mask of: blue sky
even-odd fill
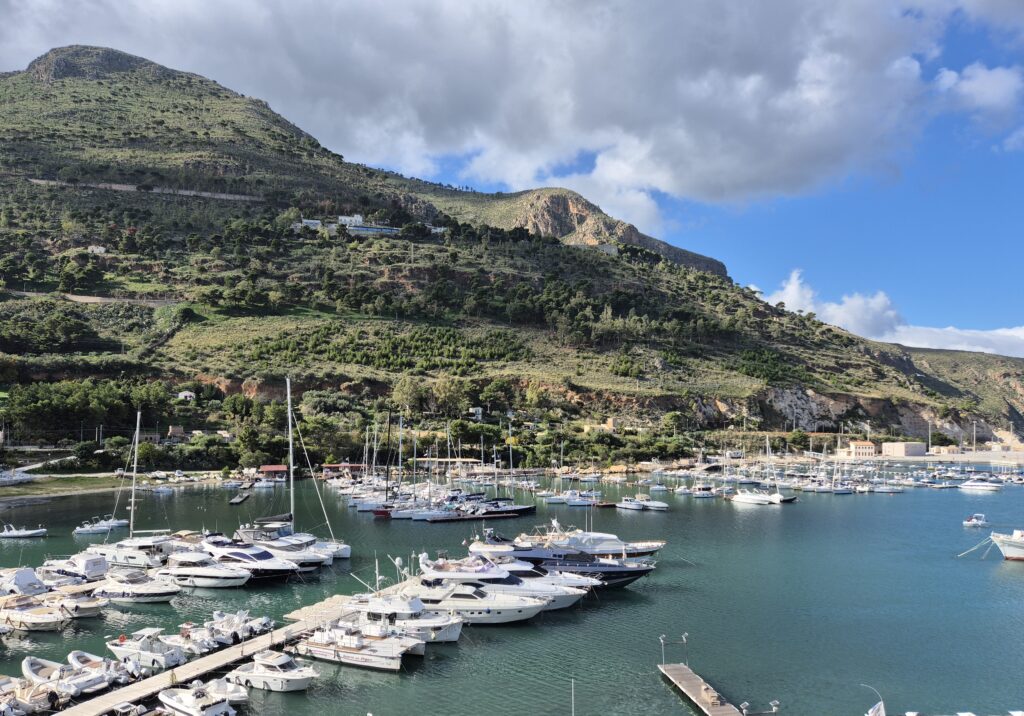
[[[246,95],[256,96],[347,159],[443,182],[491,191],[558,185],[576,189],[609,213],[671,243],[721,259],[737,282],[759,286],[765,296],[869,337],[914,345],[981,350],[1024,356],[1024,320],[1018,299],[1022,258],[1020,188],[1024,179],[1024,1],[1018,0],[687,0],[599,0],[405,0],[290,3],[285,0],[96,0],[53,7],[53,0],[0,0],[0,71],[20,69],[52,47],[76,43],[115,47],[175,68],[200,73]]]

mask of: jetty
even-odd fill
[[[705,716],[743,716],[742,712],[735,706],[729,703],[708,683],[685,664],[679,663],[661,664],[657,667],[666,678],[687,697],[690,702]]]
[[[229,505],[236,505],[240,504],[246,500],[251,496],[251,492],[241,492],[229,500]]]

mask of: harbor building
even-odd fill
[[[876,456],[876,447],[873,442],[866,440],[851,440],[848,451],[851,458],[872,458]]]
[[[882,456],[891,457],[922,457],[926,455],[927,448],[924,442],[884,442],[882,445]]]

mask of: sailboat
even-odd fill
[[[138,531],[134,528],[137,509],[136,498],[138,467],[139,440],[141,429],[141,409],[137,413],[136,428],[133,445],[133,464],[131,493],[129,511],[129,538],[113,544],[104,544],[92,545],[85,549],[87,553],[103,556],[111,566],[147,569],[160,567],[166,562],[168,555],[177,550],[173,540],[166,530],[156,530]]]

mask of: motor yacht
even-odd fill
[[[625,496],[614,506],[618,509],[637,511],[643,511],[644,507],[635,497]]]
[[[252,661],[237,667],[225,677],[229,681],[247,687],[279,692],[304,691],[319,674],[313,667],[299,665],[292,656],[278,652],[267,650],[256,653]]]
[[[719,493],[711,483],[702,482],[693,484],[691,496],[698,499],[707,498],[714,498],[719,496]]]
[[[636,495],[635,500],[640,503],[645,511],[664,511],[668,509],[668,504],[664,502],[651,499],[649,495],[640,493]]]
[[[1024,560],[1024,530],[1019,529],[1015,529],[1010,535],[994,532],[990,534],[991,539],[999,549],[1005,560],[1018,561]]]
[[[621,557],[640,557],[654,555],[667,544],[664,540],[625,541],[613,534],[574,529],[564,530],[557,519],[552,519],[550,529],[545,533],[538,534],[533,538],[521,535],[525,540],[537,539],[551,546],[577,550],[594,556]]]
[[[181,589],[176,583],[162,579],[154,579],[141,570],[118,570],[110,573],[106,582],[94,591],[95,596],[104,597],[115,603],[123,604],[168,602],[180,593]]]
[[[113,544],[95,544],[86,548],[87,553],[104,557],[111,566],[145,569],[149,569],[163,566],[169,555],[178,549],[172,536],[165,534],[148,535],[131,537]]]
[[[45,605],[36,597],[25,595],[13,595],[0,598],[0,622],[14,629],[22,631],[60,631],[70,623],[71,617],[58,608]]]
[[[502,556],[492,553],[485,556],[490,560],[513,575],[525,580],[536,579],[551,584],[589,590],[604,586],[603,582],[599,579],[581,574],[551,570],[536,564],[510,556]]]
[[[201,548],[210,555],[219,564],[246,569],[254,580],[264,580],[285,579],[299,573],[299,566],[292,561],[276,557],[263,548],[231,540],[219,535],[211,535],[202,541]]]
[[[429,643],[446,642],[454,642],[459,639],[464,621],[460,616],[449,614],[431,615],[426,613],[425,606],[418,598],[401,595],[356,594],[345,605],[346,610],[355,610],[358,614],[358,624],[381,623],[400,629],[408,635]]]
[[[163,669],[170,668],[183,664],[186,660],[185,654],[179,647],[167,642],[163,635],[163,629],[157,628],[146,628],[134,632],[129,635],[122,634],[117,638],[106,642],[107,647],[119,660],[124,661],[126,657],[134,660],[143,668]]]
[[[994,482],[984,478],[975,478],[964,482],[959,485],[961,490],[980,492],[996,492],[1002,490],[1002,486],[999,482]]]
[[[429,581],[441,580],[445,583],[463,584],[480,589],[489,594],[507,594],[546,600],[545,610],[556,610],[570,607],[580,601],[586,594],[587,590],[553,584],[536,580],[525,580],[513,575],[493,562],[475,554],[460,560],[450,560],[443,558],[432,560],[424,553],[419,555],[420,576],[422,580]]]
[[[56,574],[77,578],[87,582],[99,581],[106,578],[110,565],[104,556],[87,552],[84,552],[61,558],[47,559],[42,566]]]
[[[769,496],[762,493],[741,488],[737,490],[735,494],[728,498],[731,502],[739,504],[764,505],[771,505],[773,503]]]
[[[489,625],[522,621],[532,618],[545,609],[548,601],[505,593],[488,593],[478,588],[462,584],[452,584],[439,580],[425,580],[421,578],[403,586],[401,593],[405,598],[417,598],[423,603],[426,614],[437,616],[451,614],[460,616],[465,623]]]
[[[150,571],[154,577],[171,581],[182,587],[211,588],[231,588],[243,586],[251,577],[251,572],[240,567],[219,563],[209,554],[204,552],[177,552],[169,556],[166,566]]]

